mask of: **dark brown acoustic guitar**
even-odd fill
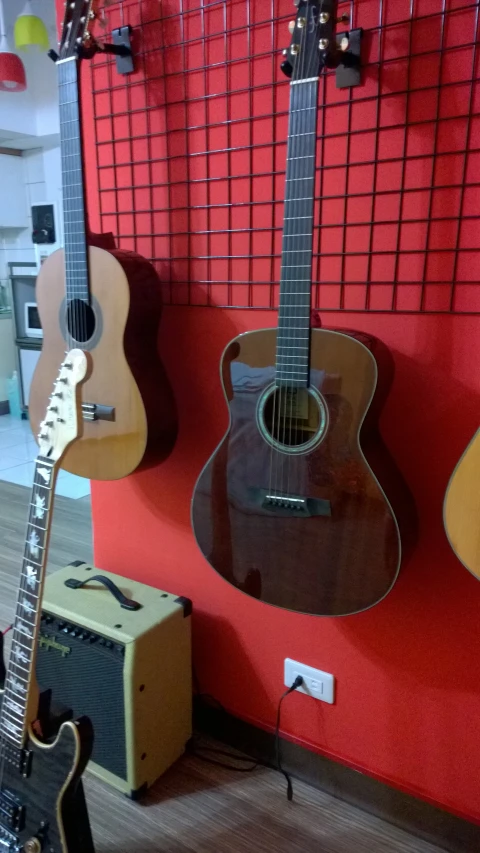
[[[40,428],[39,445],[29,506],[27,531],[7,670],[2,666],[4,681],[0,696],[0,850],[13,853],[94,853],[81,776],[90,756],[93,740],[92,726],[87,718],[64,721],[52,743],[44,740],[46,715],[40,713],[39,693],[35,677],[35,663],[56,476],[63,455],[81,433],[80,389],[89,368],[87,356],[77,348],[67,354],[52,389],[52,398]]]
[[[64,248],[52,254],[42,266],[37,283],[37,301],[44,335],[42,352],[32,381],[29,404],[30,421],[35,435],[44,413],[56,371],[66,349],[77,346],[90,353],[94,369],[83,390],[82,410],[85,423],[82,437],[65,455],[63,467],[75,474],[94,479],[109,480],[125,476],[142,464],[151,464],[165,458],[173,446],[176,435],[176,412],[171,390],[158,355],[157,340],[161,310],[160,283],[152,265],[136,253],[117,250],[108,251],[90,243],[86,219],[79,97],[79,66],[82,57],[89,54],[91,39],[89,27],[94,15],[92,0],[74,0],[65,4],[65,16],[59,54],[55,56],[58,73],[64,216]]]
[[[286,69],[291,72],[289,122],[280,299],[278,328],[245,333],[231,341],[222,356],[221,376],[230,416],[229,431],[199,476],[192,501],[192,522],[197,543],[209,563],[230,583],[256,599],[294,611],[327,616],[352,614],[367,609],[385,597],[395,583],[401,563],[400,532],[392,502],[410,502],[409,492],[381,440],[376,423],[392,379],[392,359],[385,346],[372,336],[310,327],[312,242],[318,85],[319,70],[335,62],[336,2],[298,2]],[[381,484],[387,480],[391,491],[390,502]]]

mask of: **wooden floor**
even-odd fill
[[[297,781],[294,782],[294,803],[287,802],[283,777],[275,772],[262,768],[250,773],[237,773],[207,764],[195,757],[188,755],[157,782],[142,803],[133,803],[86,772],[85,787],[97,853],[373,853],[439,853],[440,848],[422,841],[343,802]],[[0,482],[0,628],[6,627],[12,619],[15,593],[25,530],[28,491],[23,487]],[[54,517],[48,569],[60,568],[75,559],[93,560],[89,499],[57,498]]]

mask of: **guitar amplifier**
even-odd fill
[[[95,568],[79,560],[47,577],[45,585],[37,661],[37,678],[40,690],[52,690],[52,709],[57,713],[71,708],[74,718],[85,714],[91,719],[94,730],[94,746],[89,769],[96,775],[133,798],[137,798],[182,754],[191,735],[191,604],[189,600]]]

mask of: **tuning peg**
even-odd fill
[[[54,392],[53,396],[59,398],[59,399],[63,399],[63,392]]]
[[[350,21],[350,17],[348,13],[343,13],[341,16],[337,17],[336,22],[339,23],[347,23]]]
[[[65,385],[68,384],[68,378],[66,377],[60,377],[58,381]]]
[[[319,20],[321,24],[326,24],[330,18],[330,14],[327,12],[321,12],[319,16]]]
[[[48,440],[49,438],[49,434],[47,433],[41,433],[40,435],[40,439],[43,440]]]
[[[296,24],[294,20],[293,20],[289,22],[288,27],[290,34],[293,34],[295,27]]]
[[[319,40],[319,49],[321,50],[325,50],[328,48],[329,44],[329,40],[325,38],[323,38]]]
[[[47,421],[45,425],[47,426],[45,427],[52,428],[54,424],[53,421]]]

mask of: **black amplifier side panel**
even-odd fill
[[[84,714],[90,718],[94,729],[94,742],[91,760],[124,780],[127,776],[124,687],[124,646],[87,630],[78,624],[69,623],[43,611],[37,657],[37,678],[40,690],[52,689],[52,707],[72,708],[74,719]]]

